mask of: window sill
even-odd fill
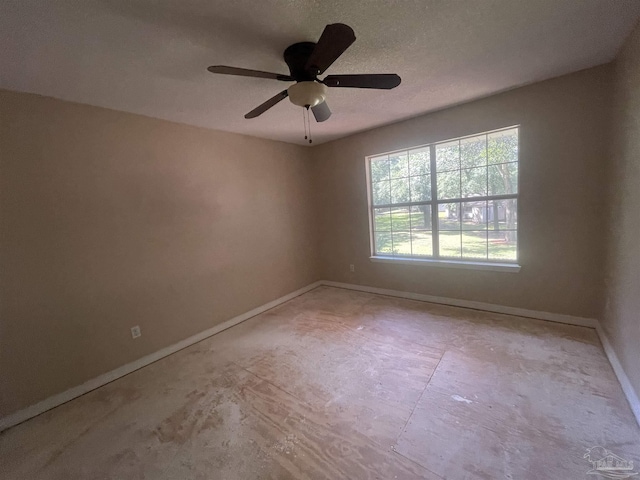
[[[390,263],[421,266],[465,269],[516,273],[520,271],[521,266],[517,264],[507,263],[477,262],[458,261],[454,260],[428,259],[422,259],[382,256],[370,256],[371,262]]]

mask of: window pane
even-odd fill
[[[392,234],[393,238],[393,251],[394,255],[411,255],[411,243],[410,234],[408,231],[404,232],[398,232],[394,231]]]
[[[373,217],[374,227],[374,231],[391,231],[391,223],[390,208],[375,208]]]
[[[411,207],[411,225],[412,229],[426,229],[431,230],[432,226],[431,207],[430,205],[421,205],[417,206]]]
[[[382,255],[429,257],[476,260],[515,261],[517,257],[517,198],[518,188],[518,128],[499,131],[374,157],[369,158],[373,238],[375,253]],[[486,200],[494,196],[504,197],[499,200]],[[434,243],[440,245],[434,252]]]
[[[507,200],[497,200],[488,202],[487,214],[488,228],[490,230],[498,231],[503,230],[513,230],[517,229],[517,199],[509,199]]]
[[[439,231],[439,253],[441,257],[446,257],[461,258],[461,236],[460,232],[448,231]]]
[[[410,200],[409,181],[409,177],[399,179],[395,179],[390,181],[391,196],[391,203],[395,204],[398,203],[408,203]]]
[[[375,252],[379,254],[392,254],[392,247],[391,232],[375,232]]]
[[[460,198],[460,170],[449,172],[437,173],[437,195],[439,199],[445,199]]]
[[[411,236],[412,244],[412,254],[418,256],[433,256],[432,236],[432,232],[429,230],[412,230]]]
[[[384,156],[372,158],[370,162],[371,178],[372,183],[378,182],[389,179],[389,165],[388,156],[386,155]]]
[[[411,207],[411,222],[412,228],[411,232],[412,248],[412,254],[420,256],[433,256],[433,246],[431,226],[432,225],[431,208],[430,204]]]
[[[513,261],[517,260],[517,232],[515,231],[501,230],[503,231],[489,231],[488,257],[489,259],[498,260]]]
[[[516,128],[488,134],[488,163],[491,164],[514,162],[518,161],[518,129]]]
[[[460,222],[459,218],[460,204],[458,203],[449,203],[445,204],[439,204],[438,207],[439,230],[453,230],[460,231]]]
[[[400,208],[398,209],[393,209],[391,212],[391,222],[393,231],[405,230],[409,230],[411,228],[410,223],[409,208]]]
[[[477,168],[465,169],[461,171],[462,196],[465,197],[482,196],[486,196],[487,184],[487,168],[484,167]]]
[[[489,195],[500,195],[517,193],[518,185],[517,186],[518,176],[518,163],[506,163],[506,164],[489,165],[488,177],[489,181]]]
[[[463,231],[462,236],[462,257],[464,258],[487,259],[487,231]]]
[[[438,172],[450,170],[456,170],[460,168],[459,149],[459,141],[455,141],[451,142],[436,145],[436,167]]]
[[[487,201],[477,201],[475,202],[466,202],[462,204],[462,230],[487,230]]]
[[[390,182],[386,181],[381,182],[373,183],[372,188],[372,199],[374,205],[382,205],[391,203],[390,190]]]
[[[460,152],[461,168],[469,168],[483,166],[487,164],[487,150],[486,135],[479,136],[463,139],[460,142]]]
[[[397,153],[389,155],[390,175],[390,179],[397,178],[406,177],[409,175],[408,164],[408,158],[407,153]]]
[[[426,148],[417,149],[409,151],[409,172],[411,176],[424,175],[430,173],[430,147],[424,147]]]
[[[410,177],[410,191],[411,201],[414,202],[429,201],[431,198],[431,180],[430,175],[423,175],[423,176]]]

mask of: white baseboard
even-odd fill
[[[599,323],[596,327],[597,332],[608,359],[618,379],[624,393],[639,425],[640,425],[640,400],[621,364],[603,328]]]
[[[137,370],[163,358],[242,322],[307,292],[321,285],[321,282],[315,282],[302,288],[247,312],[174,344],[90,380],[82,384],[48,398],[40,402],[7,416],[0,418],[0,432],[47,411]]]
[[[530,318],[538,319],[578,326],[596,328],[597,324],[596,319],[539,311],[499,305],[481,302],[420,294],[359,285],[328,281],[321,281],[322,285],[348,289],[402,298],[460,307]]]

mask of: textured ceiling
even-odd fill
[[[357,41],[326,73],[398,73],[404,81],[393,91],[330,89],[328,100],[334,115],[324,124],[311,123],[315,144],[522,85],[611,61],[640,16],[639,0],[252,0],[3,0],[0,5],[0,88],[29,92],[206,127],[303,144],[302,110],[285,100],[257,119],[245,120],[243,115],[288,85],[274,80],[211,75],[205,67],[216,64],[287,73],[281,54],[288,45],[301,41],[316,41],[327,23],[347,23],[355,30]]]

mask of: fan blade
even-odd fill
[[[212,73],[230,75],[264,78],[273,79],[283,81],[293,81],[293,78],[287,75],[261,71],[219,65],[217,66],[211,66],[206,69]]]
[[[281,101],[289,95],[286,89],[268,100],[245,115],[245,118],[248,119],[256,118],[267,110],[275,105]]]
[[[311,108],[314,116],[317,122],[323,122],[327,120],[331,115],[331,111],[326,102],[325,101]]]
[[[353,75],[329,75],[321,82],[330,87],[364,88],[381,89],[392,89],[398,86],[401,82],[401,78],[395,74],[357,74]]]
[[[354,32],[349,26],[339,23],[327,25],[309,58],[305,66],[305,70],[315,76],[321,74],[338,58],[343,54],[346,50],[356,39]]]

